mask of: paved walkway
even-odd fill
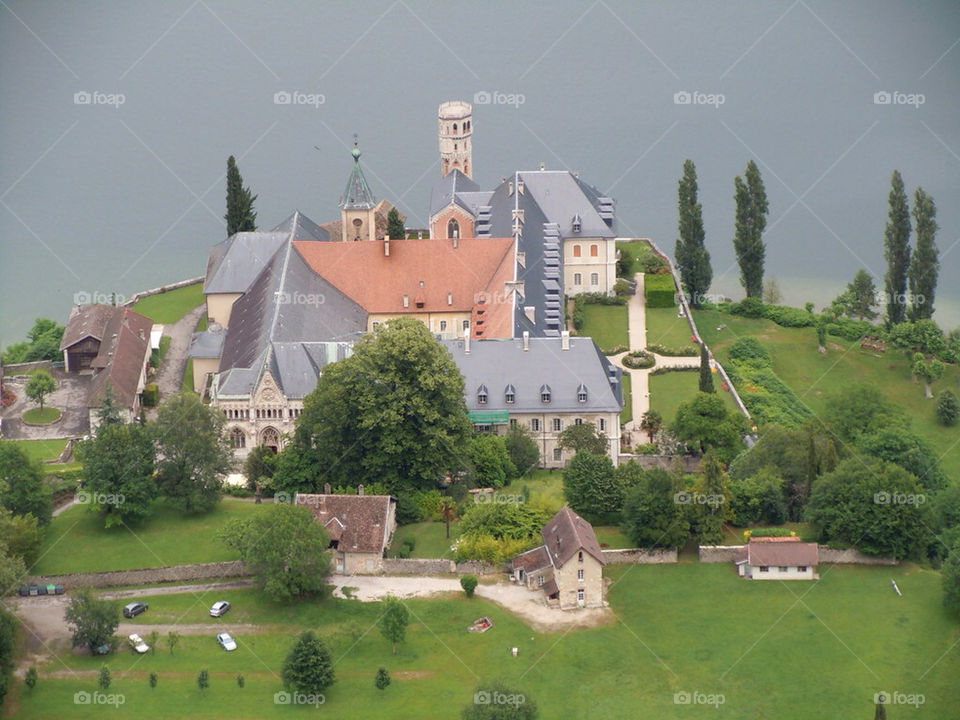
[[[20,418],[24,411],[36,406],[33,402],[26,397],[25,388],[27,380],[25,377],[7,376],[3,382],[17,395],[17,401],[2,412],[3,422],[3,437],[14,439],[45,439],[75,437],[82,436],[89,432],[89,414],[86,405],[91,376],[67,373],[60,369],[53,369],[51,373],[56,382],[56,390],[45,398],[45,406],[54,407],[62,411],[62,419],[49,425],[33,426],[23,423]]]
[[[157,374],[157,382],[161,400],[180,392],[188,358],[188,354],[193,333],[200,318],[206,310],[203,304],[191,310],[175,323],[164,326],[163,335],[170,337],[171,341]]]

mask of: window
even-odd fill
[[[441,332],[445,332],[447,328],[447,321],[445,320],[441,320],[439,324],[439,327]]]
[[[561,418],[552,418],[552,428],[553,432],[558,432],[562,431],[563,424]]]
[[[509,427],[512,428],[516,428],[517,426],[517,419],[515,418],[510,418],[509,421]]]
[[[379,327],[380,323],[376,321],[375,320],[372,324],[372,329],[375,333]]]
[[[583,419],[581,418],[575,418],[574,423],[576,425],[582,425],[583,423]]]
[[[586,403],[588,398],[588,394],[586,386],[582,384],[580,384],[577,389],[577,398],[579,403]]]
[[[462,324],[462,328],[464,331],[469,330],[470,326],[470,320],[463,320]]]
[[[577,579],[581,581],[584,580],[584,570],[582,569],[578,569],[577,574]]]
[[[583,589],[578,589],[577,594],[577,598],[579,603],[583,603],[585,594]]]
[[[797,571],[802,573],[807,572],[808,568],[807,566],[798,566],[797,569]]]
[[[480,385],[477,391],[477,400],[478,404],[483,405],[487,404],[488,396],[488,391],[486,385]]]
[[[542,586],[544,583],[544,577],[542,574],[537,576],[537,582],[538,586]]]
[[[573,246],[573,257],[581,257],[581,245],[577,244]]]
[[[577,286],[581,285],[582,283],[582,274],[580,273],[574,273],[573,278],[573,284]]]
[[[598,273],[591,273],[590,277],[590,281],[592,286],[596,286],[599,285],[599,277]]]
[[[554,461],[558,461],[558,462],[562,460],[562,449],[558,447],[559,448],[554,448],[553,453],[553,457]]]
[[[789,568],[785,566],[779,566],[778,568],[779,572],[784,573],[788,572]]]
[[[549,385],[543,384],[540,389],[540,393],[541,403],[548,404],[551,402],[551,391]]]
[[[598,245],[594,244],[590,246],[590,256],[593,257],[598,257]]]
[[[603,417],[598,420],[598,428],[601,432],[605,432],[606,430],[606,421]]]
[[[538,418],[534,418],[530,420],[531,428],[534,431],[539,431],[540,429],[540,421]]]
[[[761,573],[769,572],[769,567],[765,566],[762,566],[759,568]]]
[[[578,551],[578,562],[581,563],[583,562],[583,551],[581,550],[582,551]],[[582,579],[582,571],[583,570],[579,571],[581,574],[580,579]]]
[[[505,389],[504,394],[504,400],[506,404],[515,404],[515,388],[512,384],[508,384]]]
[[[459,238],[460,234],[460,230],[458,221],[454,218],[451,218],[447,226],[447,235],[448,239]]]
[[[244,448],[246,443],[246,436],[242,429],[238,428],[234,428],[230,434],[230,442],[232,447],[236,449]]]

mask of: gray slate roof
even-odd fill
[[[226,334],[221,326],[214,324],[206,330],[193,333],[188,356],[192,358],[219,358],[221,354]]]
[[[529,351],[523,352],[523,339],[495,339],[471,340],[469,354],[465,352],[463,340],[444,341],[465,379],[467,410],[508,410],[512,412],[618,412],[622,407],[622,387],[621,370],[610,363],[589,337],[570,337],[570,350],[561,350],[561,338],[542,338],[530,337]],[[487,403],[481,406],[477,400],[477,389],[484,384],[488,391]],[[551,403],[541,403],[540,390],[545,383],[551,389]],[[515,388],[515,403],[506,404],[504,391],[508,384]],[[578,401],[578,389],[581,384],[587,388],[587,400],[583,403]]]
[[[329,241],[330,237],[328,232],[297,210],[281,223],[271,230],[274,232],[282,232],[286,234],[293,240],[310,240]]]
[[[477,183],[457,169],[455,169],[446,175],[431,189],[430,212],[431,217],[455,201],[468,211],[473,212],[472,205],[466,205],[462,198],[458,198],[458,194],[471,194],[479,192],[483,195],[487,195],[491,193],[483,193]]]
[[[266,262],[275,255],[288,239],[289,234],[282,232],[241,232],[233,235],[215,246],[210,253],[204,289],[205,294],[245,292]]]

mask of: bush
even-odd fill
[[[950,390],[944,390],[938,394],[935,410],[936,417],[939,423],[945,426],[951,426],[955,425],[960,414],[960,404],[956,395]]]
[[[613,290],[616,296],[625,296],[630,294],[631,284],[626,280],[621,278],[616,281],[614,285]]]
[[[669,265],[662,257],[652,252],[641,261],[644,273],[653,275],[658,274],[665,274],[669,273]]]
[[[694,357],[699,355],[699,351],[696,347],[690,346],[679,348],[668,347],[658,343],[655,343],[646,345],[646,350],[663,356],[680,357]]]
[[[637,350],[629,353],[623,358],[623,365],[628,368],[633,369],[647,369],[653,367],[655,363],[655,359],[653,355],[643,350]]]
[[[520,539],[498,539],[489,534],[477,533],[471,533],[461,536],[457,539],[454,550],[454,560],[459,563],[468,560],[478,560],[487,564],[494,565],[511,559],[517,555],[542,543],[542,538],[538,535]]]
[[[612,347],[601,351],[607,356],[611,356],[619,354],[628,351],[629,347],[625,345],[616,345]]]
[[[660,274],[656,275],[647,275],[644,279],[644,290],[646,305],[649,308],[666,308],[675,306],[676,296],[677,291],[672,275],[668,274]]]
[[[159,397],[159,391],[157,383],[150,383],[145,386],[142,395],[142,403],[144,407],[154,407],[157,405]]]
[[[769,367],[772,363],[770,355],[764,346],[757,339],[750,337],[741,337],[731,347],[729,353],[731,360],[735,363],[747,363],[760,367]]]
[[[806,310],[789,306],[775,305],[763,305],[763,317],[772,321],[781,326],[788,327],[806,327],[813,326],[816,322],[816,317]]]
[[[656,455],[659,453],[659,449],[655,443],[646,443],[637,445],[633,448],[634,454],[645,455]]]
[[[743,300],[729,305],[729,312],[734,315],[744,316],[750,318],[759,318],[763,317],[763,303],[761,299],[754,297],[748,297]]]
[[[653,369],[650,374],[653,375],[659,375],[674,372],[699,372],[699,366],[681,367],[674,367],[660,366]]]
[[[473,575],[465,575],[460,578],[460,583],[467,597],[468,598],[472,598],[479,580]]]
[[[744,538],[746,540],[752,537],[791,537],[796,535],[795,531],[780,527],[771,527],[769,528],[756,528],[748,530],[744,532]]]
[[[627,298],[618,296],[612,296],[602,293],[594,292],[592,293],[581,293],[575,296],[575,302],[578,300],[584,304],[617,305],[625,305],[627,302]]]

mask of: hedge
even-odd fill
[[[638,350],[629,353],[623,357],[622,361],[624,366],[631,369],[647,369],[653,367],[655,363],[655,359],[653,355],[643,350]]]
[[[654,343],[646,345],[646,350],[663,356],[680,357],[695,357],[701,353],[696,347],[690,346],[679,348],[668,347],[658,343]]]
[[[646,274],[644,278],[646,308],[661,308],[674,307],[676,298],[676,289],[672,275],[666,274],[658,274],[654,275]]]
[[[142,393],[142,403],[144,407],[154,407],[157,405],[159,396],[159,391],[157,383],[148,383],[145,387]]]

